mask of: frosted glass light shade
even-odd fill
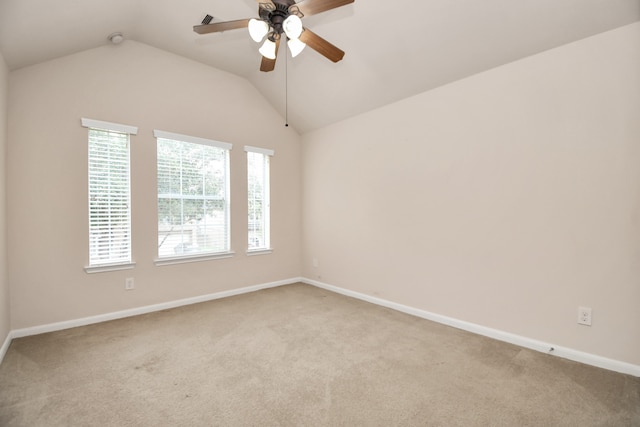
[[[303,30],[302,21],[298,16],[294,15],[289,15],[286,19],[283,24],[283,29],[289,39],[297,39],[301,34]]]
[[[256,42],[260,42],[269,31],[269,25],[265,21],[254,19],[250,19],[248,26],[249,33],[252,39]]]
[[[267,39],[259,50],[259,51],[265,58],[272,59],[276,59],[276,43],[268,39]]]
[[[292,57],[295,57],[303,51],[306,46],[306,44],[296,38],[297,39],[290,39],[288,42],[288,46],[291,53]]]

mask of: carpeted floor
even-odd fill
[[[0,368],[0,426],[480,426],[640,426],[640,379],[590,367],[485,338],[306,285],[297,284],[131,318],[14,340]]]

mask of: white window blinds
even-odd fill
[[[158,255],[159,259],[186,256],[196,256],[230,252],[229,189],[229,152],[231,144],[170,133],[156,130],[157,144],[158,214]]]
[[[89,127],[88,148],[89,229],[89,267],[128,263],[132,261],[131,248],[131,217],[129,135],[137,132],[138,128],[87,119],[82,119],[83,126]]]
[[[274,153],[274,151],[255,147],[245,146],[245,150],[247,154],[248,205],[248,251],[260,251],[270,249],[270,169],[270,158]]]

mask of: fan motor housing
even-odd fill
[[[260,15],[263,20],[267,21],[277,34],[281,34],[284,32],[283,23],[291,14],[289,11],[289,7],[296,4],[294,0],[271,0],[276,9],[270,8],[260,8]]]

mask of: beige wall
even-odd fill
[[[299,137],[293,130],[284,127],[282,119],[246,80],[132,41],[120,45],[102,47],[15,71],[10,73],[8,171],[9,270],[12,328],[17,329],[100,314],[291,278],[300,277],[301,214],[300,209],[301,182]],[[156,155],[153,128],[233,143],[231,154],[232,249],[237,254],[230,259],[157,267],[152,263],[157,254],[156,189]],[[139,126],[139,132],[131,142],[133,257],[138,266],[133,270],[86,275],[82,268],[88,263],[87,177],[87,130],[80,125],[81,117]],[[276,150],[272,162],[272,255],[247,257],[246,155],[244,144]],[[124,291],[125,277],[135,278],[136,291]]]
[[[0,56],[0,348],[11,330],[10,320],[9,287],[7,275],[6,234],[7,227],[6,218],[6,163],[5,159],[6,155],[7,137],[7,108],[8,86],[9,72],[1,53]]]
[[[640,167],[640,23],[512,63],[303,136],[301,166],[300,140],[247,81],[129,40],[120,46],[106,46],[9,73],[0,60],[0,153],[7,144],[7,222],[3,213],[4,176],[0,177],[0,341],[9,329],[8,291],[3,253],[8,243],[11,326],[15,330],[300,276],[306,277],[455,318],[635,364],[640,364],[640,286]],[[156,249],[155,141],[151,130],[157,129],[232,142],[232,259],[159,267],[153,265]],[[87,275],[82,269],[87,264],[86,130],[79,125],[81,116],[139,126],[139,134],[132,138],[133,251],[135,270]],[[245,144],[275,149],[272,165],[272,241],[275,251],[270,255],[246,258]],[[576,325],[578,305],[593,306],[594,322],[591,328]],[[124,278],[135,277],[137,290],[125,292]],[[8,111],[8,139],[4,139],[3,121]],[[7,106],[7,74],[11,85]],[[3,223],[10,223],[5,240]]]
[[[308,278],[457,319],[629,363],[640,363],[640,94],[640,22],[491,70],[303,136],[303,275]],[[593,327],[577,325],[577,309],[581,304],[593,308]]]

